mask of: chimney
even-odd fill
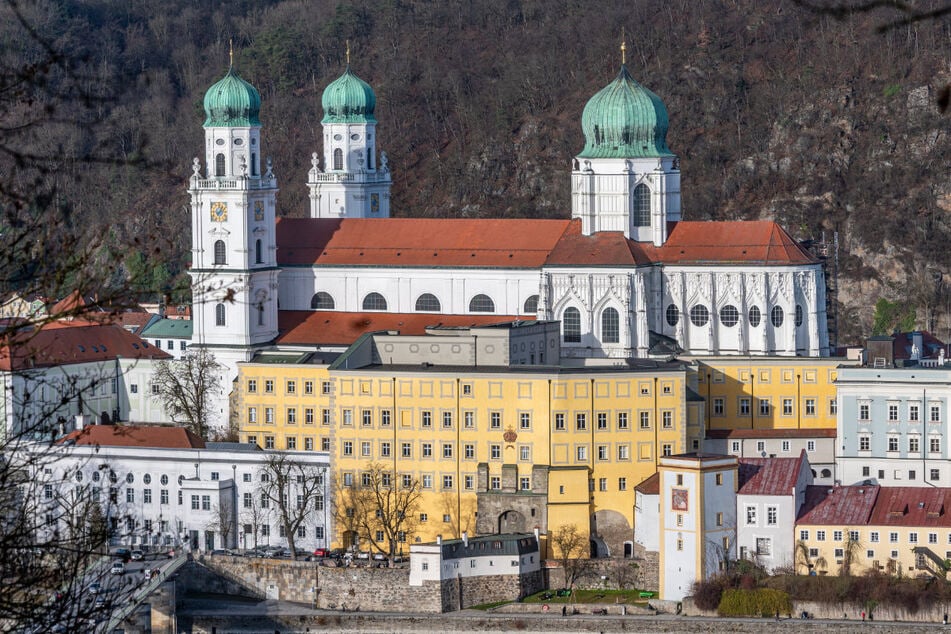
[[[85,427],[86,423],[86,416],[81,414],[75,416],[74,423],[75,430],[80,431]]]
[[[540,543],[540,530],[538,526],[535,526],[533,530],[535,538],[537,543]]]
[[[437,535],[436,538],[436,543],[437,545],[441,545],[442,543],[442,537],[441,535]]]
[[[919,360],[924,357],[923,342],[923,334],[919,331],[913,331],[911,335],[912,344],[911,349],[911,360]]]
[[[468,547],[468,540],[467,531],[463,531],[462,534],[462,539],[464,547]]]

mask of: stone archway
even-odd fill
[[[621,513],[611,510],[599,510],[592,515],[590,529],[591,539],[592,557],[609,557],[613,554],[619,554],[624,552],[624,543],[633,541],[633,529],[630,523]]]
[[[525,519],[523,515],[517,511],[513,510],[506,510],[498,516],[498,533],[502,534],[511,533],[522,533],[527,532],[525,526]]]

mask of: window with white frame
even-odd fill
[[[746,526],[752,526],[756,525],[757,521],[757,506],[746,506],[745,512],[746,522]]]

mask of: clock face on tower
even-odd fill
[[[254,206],[254,221],[264,221],[264,205],[263,201],[255,201]]]
[[[370,209],[372,213],[378,213],[380,205],[379,200],[379,194],[375,193],[370,195]]]
[[[227,220],[227,202],[212,202],[210,207],[211,211],[211,220],[215,222],[223,222]]]

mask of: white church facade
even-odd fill
[[[377,140],[374,91],[348,68],[323,93],[323,156],[314,153],[306,182],[310,203],[309,218],[289,218],[277,213],[277,182],[268,159],[263,166],[259,92],[231,70],[205,93],[205,162],[196,158],[189,186],[192,207],[194,332],[192,343],[210,349],[234,377],[237,363],[249,360],[256,350],[281,345],[282,319],[312,320],[317,329],[326,311],[353,313],[424,313],[438,323],[442,314],[561,321],[563,357],[618,360],[649,357],[658,341],[692,355],[828,356],[824,275],[821,263],[772,221],[683,221],[680,163],[665,143],[669,117],[661,99],[634,80],[623,65],[617,77],[588,101],[581,118],[586,144],[565,174],[572,181],[571,218],[558,220],[390,218],[391,171]]]

